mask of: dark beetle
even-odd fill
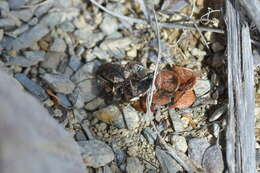
[[[107,103],[111,103],[116,102],[121,103],[133,101],[139,98],[139,96],[143,95],[147,90],[150,86],[152,81],[152,73],[148,74],[142,65],[135,62],[129,62],[124,66],[114,63],[110,63],[104,64],[100,66],[96,73],[98,85],[101,87],[104,96]]]

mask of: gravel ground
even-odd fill
[[[148,116],[133,109],[129,103],[107,105],[97,84],[95,72],[101,64],[113,62],[123,65],[130,61],[136,61],[140,63],[149,71],[154,71],[157,58],[158,47],[155,33],[147,24],[135,24],[109,15],[92,4],[88,1],[74,0],[11,0],[7,1],[3,0],[0,3],[1,14],[0,23],[0,66],[20,82],[24,89],[36,97],[47,109],[52,117],[58,121],[74,138],[82,149],[82,157],[88,172],[126,172],[133,173],[150,172],[183,172],[184,170],[181,164],[172,158],[159,139],[156,131],[151,124],[155,126],[161,137],[179,156],[189,167],[198,172],[224,172],[223,155],[225,139],[223,132],[227,107],[227,89],[225,47],[225,35],[208,31],[198,32],[196,28],[184,30],[161,27],[160,41],[162,52],[161,69],[167,65],[176,65],[188,68],[198,72],[199,76],[194,89],[196,96],[196,101],[191,107],[184,109],[167,109],[163,107],[153,115]],[[220,10],[223,4],[217,4],[212,1],[198,0],[193,3],[184,0],[170,1],[161,2],[157,1],[148,1],[149,5],[154,3],[160,22],[170,22],[191,18],[200,20],[196,25],[219,28],[223,28],[223,21]],[[124,0],[114,0],[106,1],[100,0],[99,3],[105,5],[107,9],[128,16],[146,19],[138,3]],[[259,127],[260,117],[258,106],[256,110],[257,127]],[[259,148],[260,134],[259,128],[257,128],[257,148]],[[257,89],[256,101],[259,102],[260,89]]]

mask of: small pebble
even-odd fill
[[[210,147],[205,151],[202,162],[203,169],[204,167],[205,172],[210,173],[222,173],[224,170],[224,163],[223,159],[222,152],[219,145],[215,145]]]
[[[129,173],[143,173],[144,169],[144,167],[141,163],[138,158],[134,157],[128,157],[127,159],[126,172]]]
[[[93,113],[94,116],[100,120],[107,123],[112,123],[112,122],[117,120],[120,116],[122,116],[120,111],[117,106],[111,105],[109,106],[108,106]]]
[[[138,127],[139,125],[139,120],[140,120],[138,112],[130,106],[126,106],[123,108],[124,116],[123,114],[127,127],[127,128],[132,129],[134,129]]]
[[[191,159],[196,163],[199,165],[201,165],[202,161],[203,155],[205,151],[210,145],[206,139],[204,138],[193,138],[188,141],[188,154]]]
[[[77,38],[79,39],[80,43],[84,44],[87,48],[91,48],[95,46],[97,42],[102,40],[104,37],[105,36],[104,33],[101,32],[97,33],[90,32],[88,29],[79,29],[81,30],[76,30],[74,33]]]
[[[65,57],[65,53],[57,52],[47,52],[45,56],[46,58],[46,60],[41,63],[41,67],[53,70],[57,69],[59,65],[64,58]]]
[[[158,160],[160,164],[161,169],[160,172],[165,173],[173,173],[182,172],[182,169],[180,165],[169,155],[164,151],[158,147],[156,147],[155,153],[156,157]]]
[[[111,51],[113,51],[123,49],[128,47],[132,42],[132,40],[130,38],[126,37],[125,38],[111,39],[106,40],[101,43],[100,48],[104,50]]]
[[[87,141],[79,141],[78,143],[81,148],[83,160],[86,165],[91,167],[98,168],[104,166],[114,160],[115,157],[113,152],[111,148],[105,143],[101,141],[97,140],[91,140]]]
[[[118,24],[115,18],[109,15],[105,15],[105,16],[101,24],[100,25],[100,29],[105,33],[108,35],[109,35],[117,31],[118,27]]]
[[[204,95],[210,91],[211,85],[209,80],[197,80],[194,88],[195,93],[197,97],[200,97]]]
[[[171,143],[176,149],[185,153],[187,151],[188,147],[185,137],[176,135],[173,135],[171,138]]]
[[[54,91],[65,94],[69,94],[72,93],[75,87],[74,83],[71,82],[70,79],[66,78],[64,75],[60,74],[49,74],[47,73],[41,76],[41,78],[49,84],[49,85]]]
[[[14,77],[24,86],[24,88],[37,97],[42,101],[46,100],[48,97],[48,96],[44,90],[36,83],[27,77],[25,74],[21,73],[16,73]]]
[[[51,51],[58,52],[64,52],[66,49],[66,44],[63,39],[59,38],[55,38],[53,43],[51,47],[50,48]]]

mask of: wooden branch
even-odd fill
[[[249,32],[248,24],[241,24],[241,20],[239,12],[239,5],[237,0],[226,0],[226,14],[227,36],[227,45],[228,67],[228,78],[229,114],[227,118],[226,145],[226,155],[228,170],[229,173],[256,173],[255,156],[255,134],[254,127],[255,129],[254,118],[254,90],[253,69],[254,69],[252,56],[251,43]]]

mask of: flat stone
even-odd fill
[[[65,94],[58,93],[57,96],[59,100],[60,105],[61,105],[66,108],[71,108],[72,106],[71,102],[69,100]]]
[[[99,90],[95,79],[90,79],[92,80],[85,80],[79,83],[78,83],[77,87],[78,87],[80,91],[80,95],[83,97],[84,101],[84,102],[88,102],[92,100],[98,96],[99,96],[100,92]]]
[[[137,157],[128,157],[127,160],[126,172],[129,173],[143,173],[144,169],[144,167],[141,163]]]
[[[182,120],[181,122],[181,118],[180,118],[178,113],[173,109],[169,109],[169,113],[171,121],[173,125],[173,127],[176,132],[180,132],[184,130],[184,126]]]
[[[106,60],[104,61],[109,62],[111,61],[110,56],[106,51],[98,47],[95,47],[92,53],[98,58],[102,60]]]
[[[60,38],[55,38],[53,43],[50,49],[51,51],[58,52],[65,52],[66,48],[66,44],[64,40]]]
[[[223,105],[217,109],[210,115],[209,122],[212,122],[218,119],[223,115],[224,115],[224,113],[228,110],[228,106],[225,104]]]
[[[104,37],[105,36],[104,33],[100,32],[97,33],[89,31],[90,30],[83,28],[85,29],[79,29],[74,32],[74,35],[78,38],[80,43],[85,45],[86,47],[91,48],[95,46],[97,42],[102,40]]]
[[[85,101],[83,96],[82,93],[79,88],[75,88],[72,94],[69,95],[69,99],[73,105],[73,107],[77,108],[78,109],[83,108],[84,106]]]
[[[145,137],[149,144],[154,144],[157,138],[157,136],[156,132],[154,132],[150,127],[146,127],[148,128],[143,129],[142,133],[144,137]]]
[[[27,51],[23,52],[24,54],[24,56],[11,56],[6,64],[9,65],[18,65],[24,67],[29,67],[35,65],[44,60],[45,60],[45,52],[43,51]]]
[[[77,83],[84,80],[88,79],[93,78],[95,77],[95,73],[98,68],[101,64],[99,61],[95,60],[90,62],[89,62],[83,65],[71,78],[71,80],[75,83]]]
[[[84,106],[85,109],[91,111],[98,109],[100,107],[105,105],[105,102],[103,98],[99,97],[96,98],[90,102],[88,103]]]
[[[72,55],[69,60],[69,64],[70,68],[74,71],[77,71],[82,64],[81,61],[81,57],[80,56]]]
[[[22,84],[25,89],[38,98],[42,101],[46,100],[48,97],[48,96],[43,88],[42,88],[37,84],[33,81],[28,78],[25,74],[21,73],[16,73],[14,77]]]
[[[132,40],[130,38],[126,37],[125,38],[111,39],[106,40],[101,43],[100,48],[104,50],[110,51],[114,51],[114,50],[127,48],[132,42]]]
[[[57,52],[47,52],[45,56],[46,56],[46,60],[45,61],[41,63],[41,67],[49,69],[57,69],[58,66],[62,60],[65,56],[65,53]]]
[[[158,147],[156,147],[155,154],[160,164],[161,168],[160,172],[165,173],[173,173],[182,172],[182,169],[180,165],[178,165],[178,163],[170,156],[164,151]]]
[[[139,120],[140,120],[138,112],[130,106],[126,106],[123,108],[125,123],[126,121],[127,128],[132,129],[134,129],[138,127],[139,125]]]
[[[209,80],[197,80],[194,88],[195,93],[197,97],[203,96],[204,95],[209,92],[210,88],[211,88],[211,84]]]
[[[117,145],[115,141],[113,141],[111,145],[112,145],[112,148],[114,152],[115,156],[115,160],[118,166],[119,165],[120,165],[124,163],[126,159],[126,153],[118,146]]]
[[[171,144],[178,150],[183,152],[184,153],[187,151],[188,147],[185,137],[176,135],[173,135],[171,138]]]
[[[222,152],[219,145],[215,145],[210,147],[209,147],[205,152],[203,156],[202,165],[203,169],[204,167],[205,172],[210,173],[222,173],[224,170],[224,163],[223,159]]]
[[[75,30],[75,26],[70,22],[66,22],[62,23],[59,27],[61,29],[66,32],[73,32]]]
[[[202,161],[203,155],[206,150],[210,145],[206,139],[204,138],[193,138],[188,141],[188,154],[191,159],[196,163],[199,165],[201,165]]]
[[[28,31],[30,27],[28,26],[30,25],[25,24],[23,25],[22,25],[11,31],[6,33],[8,35],[15,38],[21,34],[27,31],[27,29]]]
[[[161,8],[162,12],[168,14],[174,14],[175,12],[179,12],[184,8],[189,5],[189,2],[186,0],[168,0],[164,1],[164,2]]]
[[[16,50],[18,50],[30,47],[36,44],[37,40],[38,41],[47,34],[49,33],[49,29],[45,26],[38,24],[40,25],[37,25],[32,28],[24,33],[20,36],[14,40],[12,41],[11,45],[11,49]]]
[[[67,94],[72,93],[75,87],[74,83],[71,82],[68,78],[61,74],[51,74],[45,73],[47,74],[42,75],[41,78],[46,81],[51,88],[55,91],[61,93]]]
[[[52,6],[53,8],[54,3],[54,0],[49,0],[47,1],[36,9],[34,12],[34,15],[38,18],[39,18],[45,14],[49,11]]]
[[[32,18],[33,14],[34,8],[27,8],[29,9],[25,9],[19,10],[11,11],[11,14],[15,16],[21,20],[25,22],[27,22]]]
[[[0,28],[8,28],[16,26],[16,21],[12,19],[8,18],[4,18],[0,19]]]
[[[105,15],[105,16],[101,24],[100,25],[100,29],[105,33],[108,35],[109,35],[117,31],[118,29],[118,23],[115,18],[109,15]]]
[[[11,9],[18,9],[25,5],[28,1],[29,0],[8,0],[9,5]]]
[[[77,143],[81,146],[83,160],[86,165],[91,167],[98,168],[104,166],[114,160],[114,154],[111,148],[105,143],[101,141],[97,140],[91,140],[87,141],[81,141]]]

